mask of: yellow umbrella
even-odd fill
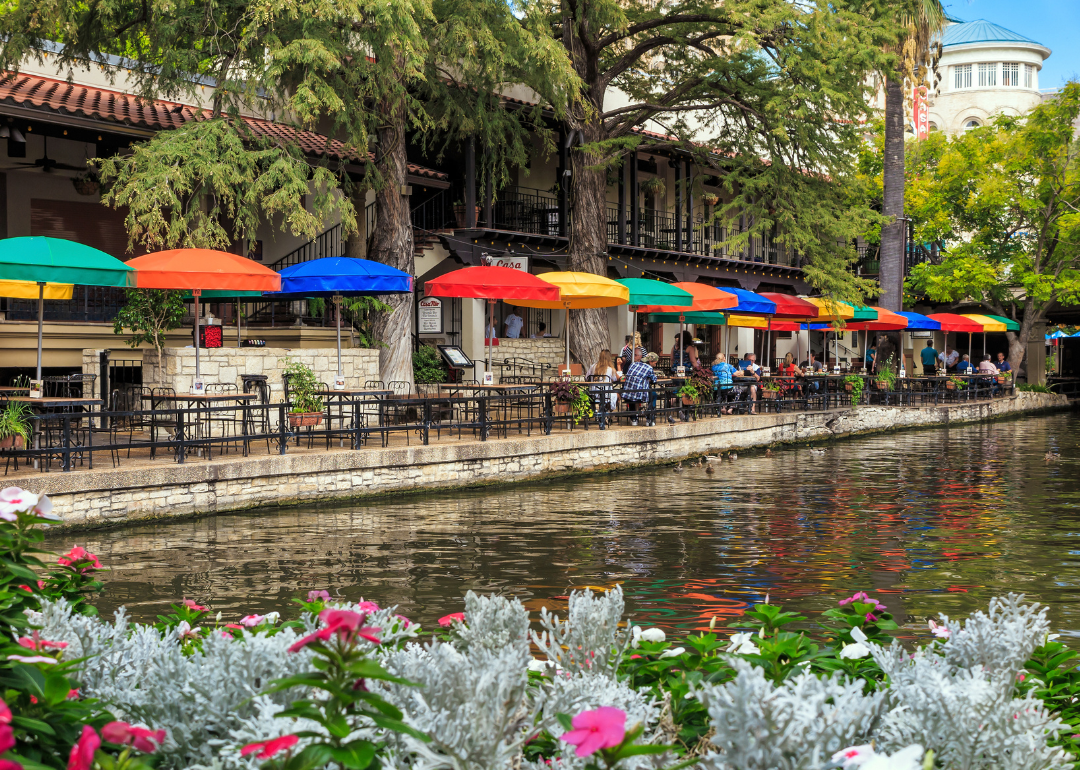
[[[0,297],[24,299],[39,299],[39,286],[38,282],[19,280],[0,280]],[[44,288],[43,299],[56,300],[71,300],[73,291],[73,284],[61,283],[45,283]]]
[[[800,297],[820,308],[816,323],[825,323],[850,320],[856,316],[854,307],[846,303],[822,298]],[[827,331],[825,331],[824,352],[823,361],[827,363]],[[838,369],[839,363],[837,350],[835,364]]]
[[[564,271],[544,273],[539,275],[542,280],[558,287],[561,293],[561,299],[557,301],[510,299],[503,300],[514,306],[534,308],[553,309],[564,308],[566,313],[566,320],[564,329],[566,370],[569,371],[569,310],[574,309],[588,309],[614,307],[628,304],[630,295],[629,287],[605,277],[589,273]]]

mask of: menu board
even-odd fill
[[[441,334],[443,330],[442,300],[434,297],[426,297],[418,302],[418,331],[422,334]]]
[[[474,366],[474,362],[457,346],[449,345],[437,345],[438,349],[450,366],[457,368],[469,368]]]

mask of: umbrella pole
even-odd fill
[[[568,303],[565,308],[565,324],[564,328],[565,348],[565,370],[568,376],[570,372],[570,353],[569,348],[570,314],[570,308]]]
[[[36,380],[40,382],[42,378],[42,356],[43,334],[43,298],[45,282],[38,282],[39,293],[38,304],[37,354],[36,365]]]
[[[341,296],[333,296],[333,302],[335,306],[337,357],[337,375],[338,379],[343,378],[343,374],[341,356],[341,325],[340,310]]]
[[[494,300],[488,299],[489,317],[489,324],[486,336],[488,337],[487,341],[488,345],[488,360],[487,373],[492,374],[493,380],[492,367],[492,346],[493,342],[492,338],[495,332],[494,327]]]
[[[241,346],[241,304],[239,299],[237,299],[236,304],[236,311],[237,333],[237,345],[239,349]]]
[[[772,353],[771,324],[772,316],[768,316],[767,322],[766,353],[766,363],[771,374]]]
[[[200,326],[200,309],[199,305],[200,301],[201,289],[192,290],[194,301],[194,336],[195,358],[195,378],[197,381],[200,377],[200,362],[199,358],[200,346],[199,336]]]

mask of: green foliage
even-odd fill
[[[852,405],[855,409],[861,404],[864,387],[864,381],[862,377],[858,375],[850,374],[844,378],[844,382],[851,385],[851,399]]]
[[[322,398],[314,394],[321,388],[312,369],[296,359],[281,359],[286,365],[283,373],[288,379],[289,395],[292,413],[306,413],[321,412],[323,407]]]
[[[1016,390],[1023,392],[1048,393],[1052,393],[1054,392],[1050,386],[1044,384],[1032,383],[1021,383],[1016,386]]]
[[[419,348],[413,355],[413,362],[414,382],[419,383],[440,383],[446,381],[447,371],[443,358],[436,348],[430,345],[421,344]]]
[[[891,391],[895,390],[897,375],[895,368],[895,363],[894,356],[890,355],[884,362],[879,363],[875,377],[877,381],[885,382],[887,390]]]
[[[0,412],[0,439],[16,436],[21,437],[24,442],[29,442],[31,432],[29,420],[31,413],[29,406],[22,402],[10,401]]]
[[[950,138],[939,132],[909,146],[907,170],[907,206],[916,226],[916,241],[944,241],[947,250],[939,262],[916,265],[908,280],[909,288],[939,302],[953,302],[969,296],[998,314],[1021,319],[1020,341],[1029,341],[1032,328],[1055,302],[1070,306],[1080,302],[1080,142],[1074,135],[1074,123],[1080,115],[1080,83],[1071,82],[1052,98],[1037,105],[1024,119],[1002,116],[992,124]]]
[[[114,334],[122,335],[126,329],[130,335],[126,341],[130,348],[135,348],[144,343],[152,345],[158,353],[158,383],[163,382],[163,352],[167,332],[180,327],[184,316],[185,310],[182,291],[128,288],[125,295],[125,304],[120,310],[114,320]]]
[[[391,306],[374,297],[362,297],[347,297],[343,299],[340,306],[342,310],[343,320],[347,321],[356,332],[360,346],[366,348],[385,347],[384,343],[374,337],[371,326],[373,314],[392,311]]]

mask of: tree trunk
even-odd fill
[[[1027,345],[1025,332],[1031,328],[1022,324],[1020,333],[1008,331],[1006,333],[1009,348],[1007,359],[1014,373],[1019,373],[1020,369],[1025,357]]]
[[[408,197],[401,193],[407,181],[406,127],[403,104],[394,104],[384,112],[387,119],[378,132],[377,167],[385,182],[376,194],[376,225],[369,258],[409,273],[414,274],[414,247]],[[372,338],[383,343],[379,356],[380,377],[383,382],[401,381],[409,383],[409,392],[413,390],[412,342],[413,326],[413,297],[412,293],[386,295],[380,299],[393,308],[391,312],[372,312]]]
[[[606,244],[607,226],[606,197],[606,170],[588,167],[599,162],[594,156],[576,151],[571,153],[572,184],[571,189],[571,210],[569,258],[570,270],[590,273],[606,277]],[[571,310],[570,317],[570,347],[572,358],[585,365],[595,362],[601,349],[610,348],[606,309]],[[585,143],[596,141],[599,137],[596,127],[585,127]]]
[[[877,371],[881,371],[886,361],[892,356],[894,371],[898,371],[903,363],[903,353],[901,343],[901,336],[899,332],[878,332],[876,335],[875,344],[877,351]]]
[[[904,262],[903,246],[905,222],[901,218],[904,214],[904,104],[902,83],[890,78],[886,80],[885,97],[885,128],[883,184],[883,214],[892,220],[882,227],[881,238],[879,278],[881,289],[879,305],[894,312],[902,310]]]

